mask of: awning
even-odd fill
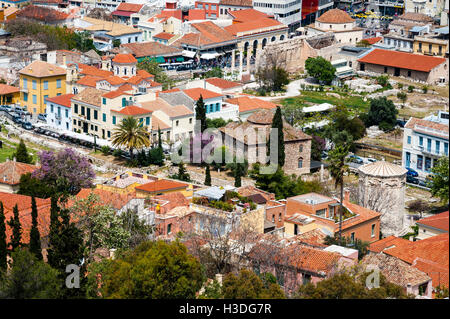
[[[182,57],[177,57],[176,60],[178,62],[183,62],[184,60],[184,58]]]
[[[192,58],[196,55],[196,52],[194,51],[183,50],[183,56],[187,57]]]
[[[216,57],[220,55],[216,52],[212,53],[205,53],[200,56],[201,59],[205,59],[208,60],[216,58]]]
[[[112,15],[120,16],[123,16],[130,17],[133,12],[118,10],[114,11],[113,10]]]
[[[164,58],[160,56],[156,57],[149,58],[151,59],[149,60],[156,61],[158,63],[164,63],[166,62]]]

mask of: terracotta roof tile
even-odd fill
[[[106,79],[102,77],[86,75],[76,82],[77,84],[94,88],[96,88],[97,82]]]
[[[131,54],[117,54],[112,60],[113,62],[118,63],[128,64],[137,63],[137,61],[135,57]]]
[[[96,188],[94,189],[84,188],[74,197],[77,199],[85,199],[92,193],[97,195],[102,205],[108,205],[114,208],[119,210],[121,209],[134,198],[136,197],[134,192],[123,194]]]
[[[431,17],[425,14],[421,13],[409,12],[405,12],[405,13],[398,17],[397,19],[410,20],[418,22],[432,23],[435,21]]]
[[[202,95],[203,99],[207,99],[219,97],[222,97],[223,95],[212,91],[201,88],[193,88],[191,89],[187,89],[183,90],[184,93],[189,96],[192,100],[197,101]]]
[[[220,78],[215,77],[211,78],[208,78],[204,80],[210,84],[222,89],[227,89],[231,88],[238,87],[242,86],[242,84],[237,82],[230,81]]]
[[[66,75],[66,70],[62,68],[52,64],[42,61],[36,60],[19,71],[20,74],[22,74],[34,77],[48,77],[62,75]]]
[[[159,180],[155,181],[142,185],[136,187],[136,190],[145,191],[145,192],[154,193],[158,193],[166,191],[178,189],[182,190],[187,188],[189,184],[168,180],[161,179],[163,180]]]
[[[144,5],[142,4],[138,4],[123,2],[121,2],[117,8],[116,9],[116,10],[121,11],[127,11],[137,13],[141,10]]]
[[[168,129],[171,129],[171,125],[168,124],[163,121],[156,115],[152,115],[152,131],[156,131],[159,129],[164,130]]]
[[[71,106],[71,98],[76,94],[64,94],[62,95],[49,98],[46,99],[47,101],[70,108]]]
[[[424,225],[443,230],[448,232],[449,230],[449,211],[438,214],[419,220],[415,223]]]
[[[241,10],[229,11],[229,14],[234,18],[233,21],[238,22],[247,22],[257,20],[263,18],[267,18],[270,16],[260,11],[259,11],[252,8],[250,9],[245,9]]]
[[[253,7],[252,0],[220,0],[220,4],[225,5],[236,6],[243,7],[247,7],[251,8]]]
[[[367,41],[370,45],[371,43],[371,45],[376,43],[382,40],[384,38],[380,37],[375,37],[371,38],[367,38],[361,40],[363,41]]]
[[[245,112],[253,110],[262,109],[273,109],[277,107],[277,105],[269,101],[262,100],[257,98],[252,98],[246,96],[242,97],[233,98],[225,100],[225,102],[239,106],[239,112]]]
[[[45,8],[40,6],[29,5],[20,10],[16,15],[17,17],[36,20],[44,22],[59,22],[63,21],[67,19],[69,15],[63,12],[49,8]]]
[[[119,110],[111,110],[111,111],[125,115],[130,116],[141,115],[148,114],[152,113],[152,111],[144,109],[144,108],[133,105],[129,105],[131,106],[127,106]]]
[[[193,23],[190,25],[194,28],[210,41],[212,43],[218,43],[226,41],[234,40],[234,36],[232,35],[223,28],[222,28],[210,21],[206,21],[206,22],[197,23]]]
[[[263,29],[264,31],[269,30],[288,28],[287,26],[281,23],[274,19],[266,18],[259,18],[259,19],[247,21],[248,22],[236,23],[231,25],[223,28],[231,34],[238,36],[238,32],[239,33]]]
[[[206,18],[206,10],[204,9],[189,9],[187,20],[189,21],[198,20],[205,20]]]
[[[6,84],[0,84],[0,95],[4,95],[13,93],[17,93],[21,91],[20,90],[18,87],[11,86]]]
[[[370,244],[369,246],[369,250],[376,253],[381,252],[386,249],[397,247],[406,247],[410,245],[410,241],[400,238],[394,236],[390,236]]]
[[[38,168],[37,166],[19,162],[9,160],[0,164],[0,184],[4,184],[15,185],[19,184],[20,178],[23,174],[30,173],[34,172]]]
[[[111,91],[103,94],[102,97],[109,98],[107,99],[111,99],[124,95],[132,95],[128,93],[127,93],[122,90],[119,89],[123,87],[122,86],[117,90]]]
[[[415,286],[428,282],[431,278],[424,272],[397,258],[381,253],[377,254],[368,254],[362,259],[361,263],[366,266],[372,265],[376,265],[389,282],[399,285],[406,288],[408,284]]]
[[[81,74],[93,76],[102,77],[108,77],[113,75],[113,72],[105,70],[100,69],[93,66],[88,65],[79,63],[78,66],[80,70],[79,73]]]
[[[175,36],[175,35],[170,33],[164,32],[160,32],[162,33],[159,33],[155,35],[153,35],[153,38],[163,39],[165,40],[169,40]]]
[[[427,120],[411,117],[405,125],[405,128],[407,128],[415,130],[421,130],[420,126],[427,128],[433,129],[434,130],[441,131],[444,135],[448,135],[449,133],[449,125],[446,125]],[[430,132],[426,133],[430,134]],[[431,134],[434,135],[432,132]]]
[[[319,18],[316,19],[316,21],[323,23],[339,24],[346,23],[350,23],[355,21],[355,20],[351,18],[349,14],[342,10],[338,9],[331,9],[322,14]]]
[[[169,56],[182,55],[182,50],[172,46],[168,46],[158,42],[144,42],[142,43],[135,43],[123,44],[122,46],[130,50],[132,54],[138,58],[145,57],[165,56],[165,55]]]
[[[151,74],[145,70],[137,70],[136,74],[141,77],[145,79],[154,79],[154,75]]]
[[[97,106],[101,106],[101,100],[102,96],[104,93],[104,91],[89,87],[85,89],[76,95],[71,99],[87,103],[93,105]]]
[[[379,49],[375,49],[360,59],[359,58],[358,62],[363,63],[373,64],[393,67],[424,72],[429,72],[433,69],[446,61],[446,59],[444,58],[422,55],[403,52]]]

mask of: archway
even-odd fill
[[[285,38],[285,36],[283,35],[280,36],[280,41],[283,41]]]
[[[262,42],[262,47],[264,50],[265,45],[266,47],[267,42],[267,38],[264,38]]]

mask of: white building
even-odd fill
[[[440,18],[441,14],[444,9],[445,0],[406,0],[405,12],[422,13],[434,18]]]
[[[46,107],[47,123],[49,126],[58,130],[63,130],[72,131],[72,120],[71,99],[75,94],[65,94],[45,99]]]
[[[289,26],[290,33],[295,31],[300,25],[302,17],[301,11],[302,11],[302,0],[253,0],[253,8],[269,15],[273,15],[275,19],[284,24]]]
[[[420,176],[424,177],[431,173],[431,168],[435,166],[440,157],[444,156],[448,156],[449,136],[449,112],[439,111],[438,116],[431,116],[421,119],[411,117],[406,124],[404,129],[403,152],[402,160],[404,168],[410,168],[418,172]]]

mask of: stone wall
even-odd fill
[[[358,193],[359,205],[381,213],[381,231],[384,236],[397,235],[403,230],[405,195],[405,191],[406,175],[387,177],[380,177],[367,175],[360,171],[359,174],[359,188]]]
[[[304,141],[286,142],[285,145],[285,164],[283,170],[288,174],[295,174],[299,175],[302,174],[306,174],[310,172],[311,145],[311,140],[302,140]],[[302,157],[303,162],[302,168],[298,168],[299,160]],[[302,150],[300,153],[300,146],[302,146]]]

